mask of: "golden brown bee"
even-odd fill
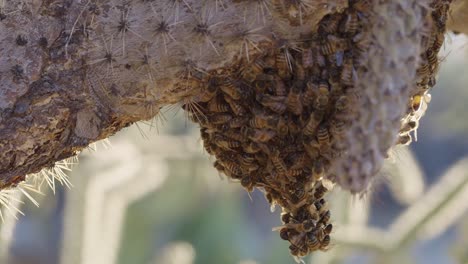
[[[311,48],[308,48],[304,50],[302,54],[302,63],[303,67],[308,68],[313,66],[313,53]]]
[[[318,91],[318,95],[315,101],[314,107],[319,110],[324,110],[328,104],[329,100],[329,87],[328,83],[324,82],[322,82],[319,84]]]
[[[287,91],[286,87],[282,79],[277,78],[273,83],[275,87],[275,94],[278,96],[285,96],[287,95]]]
[[[332,119],[331,122],[330,127],[330,131],[333,135],[335,137],[339,137],[345,134],[346,128],[345,122],[340,120]]]
[[[404,145],[408,145],[412,142],[412,138],[411,135],[407,134],[403,134],[405,135],[399,135],[399,137],[397,143],[397,144]]]
[[[311,81],[308,81],[306,85],[306,87],[302,97],[303,99],[303,103],[304,105],[308,105],[313,102],[313,101],[315,97],[318,92],[318,84]]]
[[[234,117],[226,124],[227,126],[226,128],[234,129],[235,128],[239,128],[246,125],[248,121],[248,118],[246,117]]]
[[[411,99],[411,107],[414,112],[416,112],[420,110],[423,103],[423,95],[422,95],[416,94],[418,95],[414,95]]]
[[[211,81],[215,79],[210,79],[210,81],[207,88],[205,89],[199,94],[195,97],[195,101],[198,102],[207,102],[211,100],[216,94],[217,90],[217,85],[214,83],[212,83],[216,81]]]
[[[316,159],[313,165],[312,171],[314,179],[319,180],[323,175],[325,171],[325,165],[322,159]]]
[[[263,73],[263,69],[264,69],[263,63],[259,60],[256,60],[246,67],[241,71],[241,77],[246,80],[246,81],[251,82],[255,81],[258,75]]]
[[[233,140],[230,140],[222,136],[218,135],[216,135],[213,139],[214,144],[215,144],[221,148],[228,150],[236,149],[237,148],[241,147],[241,143],[237,141]]]
[[[325,187],[322,183],[322,181],[319,181],[314,188],[314,194],[313,194],[315,199],[321,199],[324,195],[325,193],[329,191],[327,187]]]
[[[331,34],[335,33],[338,29],[341,18],[342,17],[338,14],[334,14],[336,15],[328,15],[322,19],[323,22],[320,23],[320,31],[325,32],[323,33]]]
[[[280,235],[281,239],[285,240],[289,240],[289,236],[288,233],[289,233],[287,228],[283,228],[282,230],[281,228]]]
[[[427,58],[429,63],[433,65],[437,65],[438,61],[438,57],[437,53],[432,50],[428,50],[426,54],[427,54]]]
[[[254,128],[266,128],[270,127],[269,122],[271,122],[268,116],[265,115],[265,113],[259,110],[254,110],[254,114],[252,118],[249,121],[249,125]]]
[[[286,164],[285,164],[283,159],[280,156],[280,151],[278,150],[274,150],[271,156],[271,160],[273,164],[274,167],[278,173],[278,174],[283,175],[287,175],[287,169],[288,171]]]
[[[294,76],[296,80],[300,81],[304,81],[306,78],[306,71],[304,67],[299,63],[296,63],[295,66],[295,76]]]
[[[300,87],[297,85],[293,85],[293,87],[291,88],[286,101],[286,104],[289,111],[296,115],[300,115],[303,111],[303,107],[301,99],[301,94]]]
[[[362,32],[357,34],[353,37],[353,41],[356,46],[357,50],[361,51],[359,52],[364,52],[369,48],[371,43],[370,40],[371,38],[364,32]]]
[[[259,145],[257,143],[253,142],[249,142],[249,143],[243,145],[243,148],[245,152],[250,154],[254,154],[260,151],[261,149]]]
[[[238,131],[232,130],[228,130],[221,133],[223,134],[223,135],[231,139],[241,142],[244,142],[248,140],[237,130]]]
[[[241,179],[241,184],[249,193],[253,191],[254,186],[254,182],[252,180],[250,176],[246,175]]]
[[[280,96],[273,96],[265,94],[257,94],[256,99],[260,104],[269,109],[279,114],[280,114],[284,113],[287,107],[285,101],[286,101],[286,97]]]
[[[318,127],[317,134],[317,139],[320,146],[328,146],[330,143],[330,135],[328,129],[325,125],[321,125]]]
[[[368,13],[371,9],[371,0],[356,0],[352,7],[356,10],[363,14]]]
[[[218,97],[216,97],[208,102],[207,107],[207,109],[211,112],[221,113],[224,112],[229,112],[230,110],[229,105],[226,104],[222,98]]]
[[[333,225],[332,224],[328,224],[324,229],[324,232],[327,236],[328,235],[332,232],[333,228]]]
[[[353,84],[354,66],[352,62],[352,59],[348,58],[346,58],[344,62],[343,68],[341,72],[340,78],[342,83],[347,86],[352,86]]]
[[[305,150],[307,154],[312,160],[316,159],[320,155],[320,151],[318,142],[314,139],[309,141],[305,140],[303,141],[303,145]]]
[[[358,15],[356,11],[350,10],[347,15],[346,19],[345,20],[343,30],[344,28],[344,33],[349,34],[347,35],[352,35],[356,34],[359,24]]]
[[[320,242],[317,238],[314,232],[312,232],[308,234],[307,238],[307,245],[309,249],[310,250],[312,251],[318,249],[320,246]]]
[[[327,250],[329,245],[330,245],[331,239],[329,235],[326,235],[321,242],[320,247],[320,249],[324,251]]]
[[[325,212],[320,215],[320,218],[319,223],[323,224],[327,224],[330,220],[331,215],[329,210],[326,210]]]
[[[215,161],[213,164],[213,165],[219,172],[224,173],[224,167],[219,161]]]
[[[237,88],[237,83],[233,80],[231,79],[227,79],[220,87],[220,88],[224,93],[228,95],[232,98],[236,100],[242,99],[241,98],[241,93],[238,87]]]
[[[330,55],[336,53],[336,52],[345,50],[347,48],[347,44],[344,40],[332,35],[327,35],[327,40],[323,42],[321,46],[321,50],[323,55]]]
[[[314,135],[316,130],[323,118],[323,113],[322,111],[318,112],[316,111],[311,114],[307,123],[303,129],[303,134],[306,136],[310,136]]]
[[[274,137],[276,136],[276,132],[271,130],[265,129],[256,129],[248,127],[243,127],[240,132],[253,141],[258,142],[266,142],[270,140]]]
[[[419,76],[423,76],[431,74],[430,73],[430,64],[426,62],[428,61],[423,61],[423,62],[417,70],[418,71],[416,71]]]
[[[279,53],[275,55],[275,58],[276,66],[278,73],[278,75],[283,79],[289,78],[291,75],[291,68],[288,61],[288,60],[286,56],[288,55],[284,53]]]
[[[442,47],[444,40],[444,36],[443,32],[441,33],[437,33],[435,37],[434,38],[434,42],[432,47],[434,50],[438,50]]]
[[[336,111],[341,112],[347,111],[346,110],[349,103],[349,101],[348,97],[343,95],[344,96],[340,96],[335,103],[335,107]]]
[[[222,164],[224,166],[225,170],[226,172],[226,170],[233,174],[234,175],[242,175],[242,169],[236,162],[230,161],[223,161]]]
[[[226,102],[228,103],[232,110],[236,115],[240,115],[241,116],[245,114],[246,114],[246,109],[239,103],[227,95],[225,98]]]
[[[230,121],[232,118],[233,117],[229,114],[220,113],[218,114],[214,114],[209,116],[209,121],[213,124],[217,125],[221,125],[226,123]]]

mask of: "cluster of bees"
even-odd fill
[[[262,190],[270,204],[282,206],[282,225],[273,230],[279,231],[281,238],[290,242],[290,254],[299,259],[316,250],[327,250],[330,246],[330,235],[334,227],[330,222],[330,213],[324,196],[332,188],[335,176],[330,174],[329,170],[333,160],[345,155],[350,143],[343,138],[358,110],[352,108],[361,97],[354,86],[357,68],[362,69],[360,59],[370,44],[369,36],[363,33],[363,28],[368,22],[370,10],[370,0],[353,0],[344,12],[326,15],[320,22],[316,32],[299,43],[278,39],[278,45],[250,61],[241,61],[238,67],[227,72],[218,72],[210,76],[207,86],[183,107],[191,120],[199,124],[204,147],[209,154],[215,156],[214,168],[239,183],[250,193],[255,188]],[[429,70],[420,74],[427,83],[419,83],[422,92],[414,95],[410,103],[411,112],[419,112],[418,102],[423,102],[429,86],[433,85],[434,66],[433,53],[436,57],[446,27],[442,25],[435,35],[429,34],[428,49],[425,54]],[[403,121],[402,136],[416,129],[418,119]]]
[[[330,212],[323,196],[332,188],[332,182],[326,179],[331,160],[343,154],[345,149],[340,139],[350,123],[353,110],[348,107],[353,99],[353,82],[357,59],[368,43],[358,33],[362,22],[366,20],[363,1],[355,1],[356,5],[345,12],[326,16],[319,25],[318,33],[310,36],[305,43],[298,44],[279,40],[279,46],[254,59],[248,63],[244,61],[234,73],[212,75],[206,88],[184,107],[192,120],[200,125],[204,147],[208,153],[216,157],[215,168],[232,179],[238,181],[249,193],[255,188],[261,189],[270,203],[279,205],[283,208],[282,219],[283,225],[277,228],[281,238],[290,241],[290,252],[293,256],[302,257],[316,250],[327,250],[330,245],[330,237],[333,227],[330,221]]]
[[[424,50],[421,56],[421,64],[417,71],[417,75],[418,81],[409,103],[405,118],[403,119],[397,144],[408,145],[413,141],[413,137],[410,133],[414,133],[414,139],[417,140],[417,136],[416,132],[421,118],[425,112],[431,99],[429,91],[436,83],[436,77],[439,67],[439,59],[438,54],[444,42],[444,35],[446,31],[446,22],[448,15],[451,0],[444,0],[440,1],[434,1],[430,6],[432,11],[427,14],[425,23],[426,29],[423,33],[422,42],[422,46]]]

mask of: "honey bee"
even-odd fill
[[[398,139],[397,144],[404,145],[408,145],[412,142],[412,138],[410,134],[405,134],[403,135],[399,135]]]
[[[327,250],[329,245],[330,245],[331,239],[329,235],[326,235],[321,242],[320,247],[321,250]]]
[[[313,53],[311,48],[306,48],[302,53],[302,64],[305,68],[312,67],[313,65]]]
[[[320,224],[327,224],[330,220],[331,215],[329,210],[326,210],[325,212],[320,215],[320,219],[318,223],[316,224],[318,225],[319,222]]]
[[[245,152],[249,154],[253,154],[258,153],[261,149],[259,145],[257,143],[253,142],[249,142],[249,143],[243,145],[243,148]]]
[[[290,213],[284,212],[281,215],[281,221],[285,224],[289,223],[291,221],[291,217],[292,218]]]
[[[237,100],[241,99],[241,93],[238,87],[237,88],[237,84],[234,80],[230,79],[227,79],[220,87],[221,91],[228,95],[235,100]]]
[[[313,232],[312,232],[308,234],[307,238],[307,242],[306,242],[309,249],[310,251],[315,250],[319,248],[320,246],[320,242],[317,238],[315,233]]]
[[[241,167],[235,162],[231,161],[223,161],[222,164],[226,170],[232,174],[233,175],[242,175],[243,171]]]
[[[418,112],[420,110],[423,103],[423,95],[422,95],[416,94],[418,95],[414,95],[411,99],[411,108],[414,112]]]
[[[271,119],[269,119],[268,115],[267,117],[263,111],[254,109],[254,113],[253,117],[249,120],[249,125],[254,128],[266,128],[270,127]]]
[[[280,114],[284,113],[287,107],[285,101],[286,101],[286,97],[280,96],[273,96],[265,94],[257,94],[256,99],[260,104],[269,109],[279,114]]]
[[[354,66],[352,62],[352,59],[348,58],[346,58],[344,62],[343,68],[341,72],[340,78],[342,83],[347,86],[352,86],[353,84]]]
[[[249,82],[251,82],[255,81],[258,75],[263,73],[263,69],[264,69],[263,63],[259,60],[257,60],[255,61],[242,70],[241,75],[242,78]]]
[[[319,84],[318,91],[318,95],[315,101],[314,107],[319,110],[324,110],[328,104],[329,100],[329,87],[328,83],[324,82],[322,82]]]
[[[275,85],[275,94],[278,96],[286,96],[287,94],[286,86],[285,85],[283,81],[284,80],[278,79],[277,78],[273,84]]]
[[[233,140],[230,140],[220,135],[215,135],[214,139],[213,137],[213,142],[219,147],[228,150],[232,150],[241,147],[241,143],[237,141]]]
[[[324,113],[322,111],[318,112],[316,111],[311,114],[307,123],[303,129],[303,134],[306,136],[310,136],[314,135],[316,130],[323,118]]]
[[[315,180],[319,180],[324,174],[325,170],[325,165],[322,159],[316,159],[313,165],[312,171],[313,175],[313,177]]]
[[[306,85],[306,87],[302,97],[303,99],[303,103],[304,105],[308,105],[313,102],[313,100],[315,97],[317,93],[318,89],[318,84],[314,82],[310,81],[308,81]]]
[[[347,107],[349,103],[349,101],[348,97],[343,95],[344,96],[340,96],[335,103],[335,107],[336,111],[341,112],[343,112],[347,110]]]
[[[277,135],[274,131],[266,129],[256,129],[248,127],[243,127],[240,132],[253,141],[258,142],[266,142],[270,140]]]
[[[244,117],[233,117],[226,125],[224,130],[229,129],[239,128],[246,125],[248,121],[248,118]]]
[[[291,89],[288,95],[286,102],[287,107],[290,111],[296,115],[300,115],[303,111],[303,107],[301,99],[301,93],[300,88],[298,85],[294,85]]]
[[[287,175],[287,167],[283,160],[280,156],[280,151],[278,150],[274,150],[271,157],[271,160],[277,172],[281,175]]]
[[[442,47],[444,40],[444,34],[442,33],[436,33],[436,36],[434,38],[434,42],[432,47],[434,50],[438,50]]]
[[[246,175],[241,179],[241,184],[249,193],[253,191],[254,186],[254,182],[252,180],[250,176]]]
[[[359,24],[358,16],[356,11],[350,10],[348,13],[346,18],[344,22],[344,26],[343,28],[345,33],[352,36],[356,34]]]
[[[428,62],[432,65],[437,65],[438,61],[438,57],[437,53],[432,50],[428,50],[426,54],[427,56]]]
[[[285,240],[289,240],[289,233],[287,228],[283,228],[282,230],[281,228],[280,235],[281,239]]]
[[[341,20],[341,15],[337,14],[333,14],[335,15],[328,15],[322,19],[323,23],[322,21],[319,26],[319,30],[327,34],[331,34],[335,33],[338,29],[340,20]]]
[[[363,14],[368,13],[371,9],[371,1],[369,0],[358,0],[357,2],[356,0],[352,7],[356,10]]]
[[[328,235],[332,232],[333,228],[333,225],[331,224],[329,224],[323,229],[325,234]]]
[[[224,167],[219,161],[215,161],[213,164],[213,165],[219,172],[224,173]]]
[[[429,75],[430,73],[430,64],[426,62],[428,61],[423,61],[423,62],[417,70],[417,72],[416,70],[417,75],[422,76]]]
[[[320,146],[328,146],[330,143],[330,135],[328,129],[325,125],[319,125],[317,132],[317,139]]]
[[[275,55],[275,61],[278,74],[282,79],[286,79],[291,77],[291,68],[288,61],[288,60],[286,56],[288,55],[284,53],[279,53]]]
[[[364,52],[369,48],[371,43],[370,40],[371,38],[364,32],[363,32],[356,34],[353,38],[353,42],[355,45],[358,51],[363,52]]]
[[[346,43],[344,40],[332,35],[328,35],[326,41],[322,42],[321,49],[323,55],[330,55],[336,53],[336,52],[345,50],[347,47]]]
[[[243,106],[233,99],[228,96],[225,96],[225,99],[227,103],[228,103],[232,110],[235,114],[241,116],[245,114],[246,114],[246,110]]]
[[[295,65],[295,74],[294,76],[297,81],[301,81],[301,82],[305,80],[306,78],[306,71],[304,67],[301,64],[297,63]]]
[[[220,113],[225,112],[229,112],[230,110],[229,105],[226,104],[222,98],[218,97],[216,97],[208,102],[207,107],[207,109],[211,112]]]
[[[209,116],[209,121],[213,124],[218,125],[222,125],[232,120],[232,116],[230,114],[220,113],[218,114],[214,114]]]
[[[343,135],[344,135],[345,131],[346,131],[346,127],[345,122],[340,120],[332,119],[331,122],[330,133],[331,131],[334,137],[339,137]]]
[[[217,90],[217,78],[213,78],[209,79],[207,88],[203,90],[202,91],[198,96],[197,94],[195,101],[200,102],[207,102],[211,100],[216,94]]]
[[[324,195],[325,193],[329,191],[329,189],[322,184],[322,181],[319,181],[314,188],[314,193],[313,195],[315,199],[321,199]]]
[[[229,138],[240,142],[244,142],[248,140],[240,133],[238,133],[239,131],[232,130],[228,130],[221,133],[223,134],[223,135]]]
[[[310,141],[306,141],[306,139],[303,143],[304,148],[307,154],[312,160],[318,158],[318,157],[320,154],[320,152],[319,145],[315,139],[314,139]]]
[[[418,123],[417,121],[413,120],[412,120],[408,122],[404,124],[404,125],[400,130],[400,135],[403,135],[411,132],[417,129]]]

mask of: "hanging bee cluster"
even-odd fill
[[[372,12],[369,0],[350,1],[348,9],[325,16],[318,25],[316,32],[297,42],[279,39],[275,47],[250,61],[241,60],[236,69],[207,74],[208,84],[203,91],[183,106],[192,120],[200,125],[204,147],[209,154],[217,157],[214,166],[218,171],[239,182],[250,193],[255,188],[262,190],[270,204],[282,206],[282,226],[274,229],[280,232],[280,238],[290,241],[290,253],[298,259],[316,250],[329,249],[331,232],[330,215],[324,196],[332,187],[337,178],[330,169],[335,160],[346,157],[350,142],[343,137],[361,110],[356,108],[363,95],[355,85],[358,70],[366,69],[362,57],[372,43],[368,31]],[[400,139],[416,129],[416,125],[423,113],[417,104],[424,104],[427,90],[435,84],[434,79],[438,62],[437,55],[445,30],[444,24],[440,22],[435,32],[430,25],[425,39],[427,50],[422,54],[424,62],[418,71],[418,91],[411,98],[407,115],[402,121]],[[430,24],[445,19],[447,2],[434,7],[432,15],[427,16]],[[406,144],[400,140],[398,144]]]
[[[422,64],[417,71],[417,79],[416,88],[411,96],[405,118],[403,118],[398,140],[398,144],[409,145],[413,140],[411,133],[414,132],[414,139],[417,140],[417,136],[416,132],[421,118],[425,112],[431,99],[429,91],[436,83],[436,77],[439,67],[439,59],[438,54],[444,42],[444,35],[446,31],[446,23],[451,1],[436,1],[431,4],[432,12],[426,16],[426,31],[423,32],[422,41],[422,46],[424,51],[421,55]]]
[[[205,90],[195,98],[193,103],[183,106],[193,121],[200,124],[202,137],[206,151],[217,158],[213,166],[233,180],[238,180],[249,193],[256,187],[262,189],[271,205],[278,204],[283,208],[282,220],[284,224],[278,228],[281,238],[290,241],[290,251],[293,256],[302,257],[316,250],[325,250],[329,247],[332,228],[329,211],[324,196],[334,184],[325,177],[332,160],[342,155],[345,149],[341,142],[341,136],[351,121],[350,117],[353,110],[348,107],[352,100],[357,100],[353,92],[353,73],[360,54],[366,47],[366,40],[357,34],[365,20],[365,1],[359,1],[344,12],[326,16],[320,24],[318,33],[311,36],[306,42],[298,44],[280,40],[278,47],[248,63],[244,61],[234,73],[212,75]]]

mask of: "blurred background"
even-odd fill
[[[182,111],[170,109],[150,123],[139,123],[110,138],[111,147],[107,142],[100,142],[80,155],[80,161],[69,174],[72,189],[57,184],[55,193],[44,186],[42,195],[31,194],[40,204],[39,208],[23,196],[24,203],[16,202],[18,207],[26,215],[17,214],[17,220],[3,208],[4,221],[0,230],[0,263],[15,264],[75,264],[79,263],[118,264],[193,264],[219,263],[226,264],[295,263],[288,250],[289,243],[281,240],[271,228],[280,225],[280,208],[271,208],[260,191],[255,191],[249,196],[238,183],[234,183],[216,172],[208,155],[203,151],[197,127],[187,121]],[[315,253],[304,261],[308,263],[425,263],[468,263],[468,201],[468,120],[468,73],[468,39],[462,36],[450,35],[441,54],[443,61],[437,85],[432,91],[432,100],[418,130],[418,140],[409,147],[395,149],[383,172],[377,185],[364,197],[352,197],[337,190],[329,195],[334,226],[332,248],[326,253]]]

